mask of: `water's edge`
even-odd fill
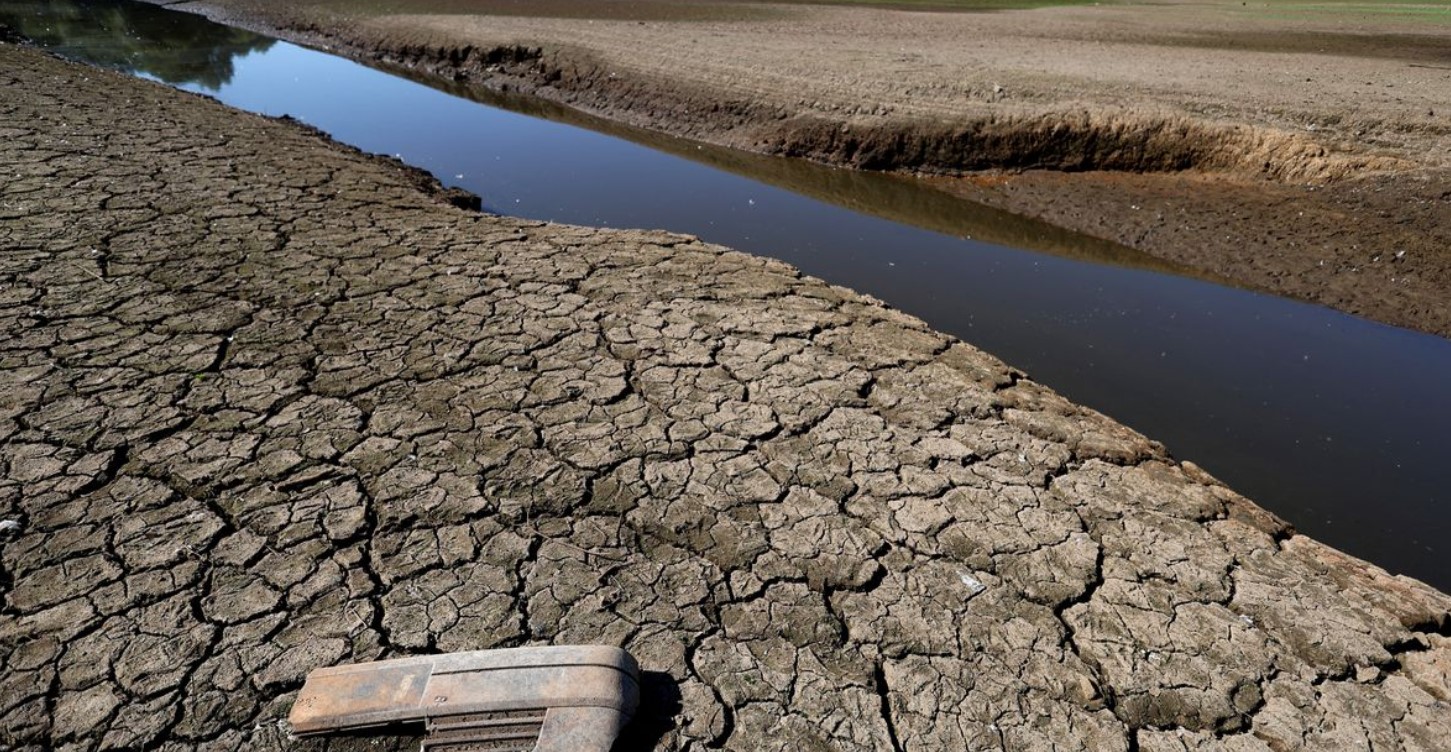
[[[875,295],[1021,367],[1080,403],[1089,404],[1168,444],[1321,540],[1445,587],[1441,555],[1432,545],[1451,529],[1451,515],[1441,504],[1449,472],[1437,459],[1451,411],[1442,383],[1451,370],[1451,357],[1441,340],[1392,329],[1319,308],[1145,272],[1014,252],[950,237],[960,228],[962,204],[904,181],[792,162],[700,150],[711,164],[747,163],[765,184],[705,176],[643,151],[537,122],[493,120],[470,127],[520,129],[524,138],[552,143],[536,155],[527,141],[509,141],[498,148],[520,150],[517,169],[482,189],[449,177],[451,153],[423,169],[483,195],[490,208],[506,209],[509,192],[519,190],[526,207],[574,190],[578,206],[546,219],[596,225],[598,205],[624,214],[658,202],[657,212],[624,222],[625,226],[657,226],[686,219],[701,225],[670,228],[783,259],[818,277]],[[621,179],[622,165],[640,169],[664,187],[672,180],[701,181],[701,206],[724,205],[724,212],[691,218],[697,204],[675,205],[668,194],[624,202],[611,184],[592,194],[577,184]],[[338,133],[365,119],[343,102],[336,116],[320,113],[306,121],[364,151],[393,153],[399,146]],[[935,232],[912,231],[763,187],[773,182],[870,213],[914,217]],[[252,96],[243,84],[260,58],[242,54],[240,79],[218,87],[224,101]],[[596,173],[536,174],[547,161],[574,166],[602,158]],[[300,72],[322,63],[283,47],[281,68]],[[369,77],[380,96],[416,96],[379,78]],[[798,235],[755,237],[790,220],[802,224]],[[689,142],[672,141],[668,150],[696,160]],[[410,164],[434,157],[405,144]],[[1071,249],[1078,237],[1049,234],[1051,242]],[[290,101],[275,77],[266,95]],[[462,104],[434,103],[452,113],[463,113]],[[303,99],[326,98],[303,86]],[[1036,227],[1022,235],[1027,241],[1044,234]],[[908,185],[900,195],[878,187]],[[529,100],[515,97],[514,105],[528,110]],[[894,205],[882,197],[907,196]],[[485,173],[495,162],[475,164]],[[540,186],[517,188],[531,179]]]

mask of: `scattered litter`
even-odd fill
[[[7,519],[5,520],[0,520],[0,534],[14,532],[18,532],[22,526],[20,522],[16,520]]]
[[[1255,625],[1254,619],[1250,616],[1245,614],[1240,614],[1239,618],[1245,625],[1250,627],[1254,627]]]
[[[969,598],[982,592],[986,589],[985,585],[970,574],[963,571],[960,575],[960,580],[969,589]]]
[[[511,740],[528,739],[527,748],[541,750],[609,749],[638,706],[639,672],[635,660],[623,650],[600,645],[571,645],[460,652],[314,669],[308,675],[289,714],[291,732],[304,736],[373,730],[380,725],[414,723],[428,727],[422,749],[497,749]],[[500,726],[499,716],[508,715],[508,726]]]

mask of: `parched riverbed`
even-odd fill
[[[1042,387],[996,359],[875,301],[769,261],[670,233],[589,229],[460,211],[421,173],[353,152],[294,124],[248,116],[194,96],[0,42],[0,323],[0,742],[15,749],[407,749],[413,741],[293,742],[280,722],[307,669],[395,654],[553,642],[603,641],[628,647],[647,669],[646,695],[630,748],[842,749],[1441,749],[1451,730],[1451,597],[1320,545],[1137,434]]]
[[[295,117],[366,151],[394,155],[482,196],[487,209],[516,216],[582,224],[670,229],[789,262],[806,272],[877,297],[998,356],[1081,404],[1089,405],[1163,442],[1178,456],[1194,460],[1313,537],[1444,589],[1451,586],[1445,541],[1451,540],[1451,465],[1443,461],[1451,430],[1451,342],[1185,275],[1188,270],[1115,245],[957,200],[917,181],[744,154],[586,121],[653,146],[486,106],[329,55],[140,3],[38,3],[0,1],[0,19],[59,52],[208,93],[243,109]],[[581,118],[529,98],[496,96],[456,83],[449,91],[557,118]]]

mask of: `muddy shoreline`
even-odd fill
[[[401,68],[461,85],[534,96],[633,126],[759,153],[802,157],[834,165],[921,174],[949,193],[1120,244],[1252,289],[1314,302],[1397,326],[1451,337],[1451,129],[1446,112],[1420,118],[1377,111],[1374,123],[1308,132],[1240,117],[1201,117],[1174,100],[1141,106],[1075,102],[1062,94],[1019,110],[900,114],[904,100],[862,106],[833,101],[795,102],[780,86],[754,70],[714,88],[645,62],[622,69],[618,51],[603,32],[581,43],[567,42],[568,32],[595,22],[508,18],[510,24],[446,27],[429,16],[357,17],[305,4],[287,8],[241,0],[214,1],[176,6],[378,65]],[[1410,52],[1434,63],[1451,52],[1451,33],[1444,40],[1432,33]],[[1358,54],[1371,55],[1408,38],[1359,38]],[[754,26],[716,25],[710,33],[751,39]],[[679,37],[684,24],[656,24],[666,45]],[[1308,115],[1328,120],[1337,107],[1330,101]],[[1194,110],[1214,110],[1220,104],[1193,101]],[[811,49],[803,55],[830,56],[830,50]]]
[[[417,747],[403,738],[296,741],[280,721],[310,667],[399,655],[528,644],[604,642],[627,647],[647,669],[646,699],[627,744],[640,749],[1079,747],[1112,750],[1380,746],[1435,750],[1451,732],[1451,597],[1316,543],[1145,437],[1060,397],[996,359],[877,302],[770,262],[673,234],[550,225],[459,210],[419,172],[342,147],[295,123],[258,118],[161,86],[0,43],[0,163],[11,177],[0,188],[0,320],[11,334],[0,347],[0,742],[12,749],[400,750]],[[116,129],[117,115],[146,129]]]

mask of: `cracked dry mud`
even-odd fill
[[[1451,598],[1310,541],[1149,440],[1034,383],[1001,362],[870,299],[802,276],[787,266],[674,235],[541,224],[456,210],[414,172],[349,151],[295,125],[243,115],[195,97],[0,44],[0,520],[0,643],[0,748],[378,749],[370,738],[293,741],[281,720],[311,667],[404,654],[542,643],[603,642],[626,646],[648,670],[642,714],[623,747],[667,749],[1445,749],[1451,734]]]

